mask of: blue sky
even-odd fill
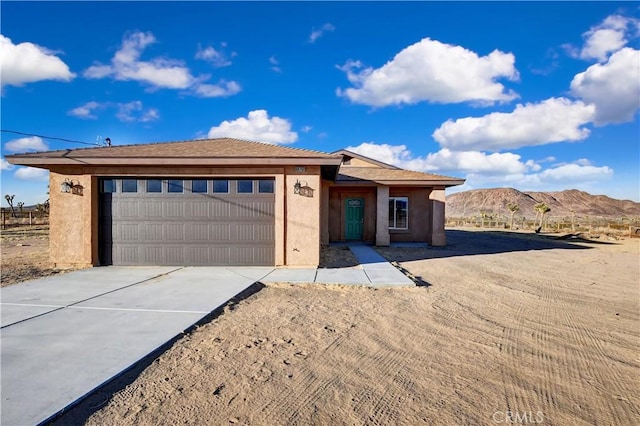
[[[344,148],[410,169],[467,178],[466,184],[448,191],[507,186],[523,190],[553,191],[574,188],[639,202],[640,13],[636,2],[405,2],[313,2],[204,2],[182,3],[160,2],[4,2],[1,8],[2,129],[92,143],[108,136],[115,145],[226,136],[326,151]],[[2,132],[2,191],[29,205],[47,199],[47,171],[7,165],[3,155],[20,152],[84,147],[88,145]]]

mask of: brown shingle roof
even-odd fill
[[[430,184],[439,184],[447,186],[463,184],[464,179],[420,172],[400,169],[390,169],[374,167],[355,167],[341,166],[339,170],[339,174],[336,181],[346,183],[351,182],[366,181],[384,183],[410,183],[417,184],[421,183]]]
[[[151,164],[178,165],[184,164],[203,165],[235,164],[239,165],[272,164],[339,165],[343,156],[310,150],[228,138],[187,141],[170,142],[61,150],[10,155],[5,157],[12,164],[26,165],[46,168],[53,165],[67,164],[82,165],[107,165],[111,164],[128,165],[147,165]]]
[[[177,157],[187,158],[196,157],[251,158],[285,157],[290,158],[339,158],[340,156],[323,152],[264,143],[247,141],[228,138],[185,141],[153,143],[103,147],[50,151],[37,153],[19,154],[20,156],[29,157],[66,158],[70,157],[77,158],[89,158],[93,157],[112,158],[120,157],[125,158],[146,157],[144,158]]]

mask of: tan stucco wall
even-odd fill
[[[351,158],[348,164],[349,167],[371,167],[380,168],[380,166],[376,164],[362,160],[358,158],[352,157],[354,158]]]
[[[293,167],[286,167],[285,172],[286,238],[285,255],[287,266],[318,266],[320,258],[320,209],[322,194],[322,186],[319,166],[306,166],[304,172],[298,171]],[[309,196],[294,194],[294,185],[299,180],[310,192]]]
[[[390,230],[390,237],[391,241],[406,242],[422,242],[429,241],[429,233],[431,228],[429,204],[429,199],[430,189],[426,188],[404,187],[391,187],[389,197],[408,197],[409,207],[409,221],[407,230]]]
[[[68,173],[72,170],[59,170],[58,172],[50,171],[50,260],[57,268],[87,267],[97,264],[97,179],[88,175]],[[61,183],[67,179],[71,179],[75,185],[79,185],[73,193],[64,193],[60,192]]]
[[[445,211],[446,201],[444,188],[436,188],[431,191],[429,197],[430,205],[429,209],[431,213],[431,230],[428,242],[434,246],[442,246],[446,245],[445,226]]]
[[[388,208],[389,204],[389,187],[385,185],[377,185],[376,201],[377,207],[376,230],[376,235],[375,244],[378,246],[388,246],[390,243],[390,234],[388,226],[389,222],[389,212]]]

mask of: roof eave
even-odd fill
[[[174,165],[179,166],[184,165],[197,166],[266,165],[327,165],[340,166],[341,158],[293,157],[253,157],[249,158],[237,157],[213,157],[209,158],[195,157],[77,157],[44,157],[12,155],[4,157],[10,164],[44,168],[48,166],[69,165],[79,165],[83,166],[94,165],[109,166],[113,165],[122,166],[163,165],[169,166]]]
[[[336,185],[376,185],[399,186],[412,186],[445,187],[457,186],[462,184],[466,181],[464,179],[444,180],[371,180],[366,180],[340,180],[336,181]]]

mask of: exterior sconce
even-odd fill
[[[304,181],[300,182],[298,179],[294,185],[294,194],[295,194],[306,197],[313,197],[313,192],[314,190],[310,187],[306,181]]]
[[[61,183],[61,192],[64,193],[71,193],[74,186],[73,182],[67,178],[64,182]]]
[[[72,193],[76,195],[82,195],[83,193],[83,188],[81,184],[80,186],[79,180],[76,184],[72,179],[67,178],[61,183],[60,190],[61,188],[61,193]]]

